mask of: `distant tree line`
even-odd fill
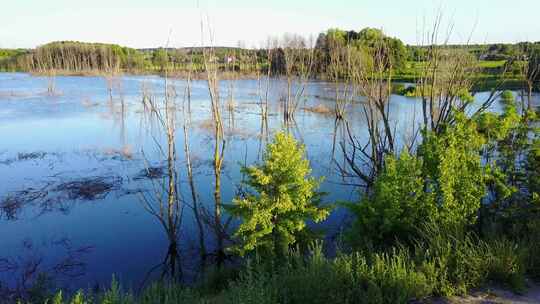
[[[65,41],[53,42],[39,47],[17,58],[17,64],[20,69],[28,71],[32,71],[43,72],[51,70],[77,72],[96,71],[113,72],[122,69],[144,68],[144,59],[142,54],[138,50],[111,44],[88,43]]]
[[[366,63],[366,58],[377,58],[385,62],[385,69],[396,74],[412,74],[414,63],[421,63],[428,60],[430,45],[422,46],[405,45],[400,39],[387,36],[383,31],[373,28],[366,28],[359,31],[348,31],[334,28],[322,33],[313,41],[294,35],[286,35],[279,39],[269,39],[266,45],[258,49],[249,49],[238,47],[214,47],[210,60],[219,64],[219,70],[247,73],[261,72],[267,75],[285,75],[289,65],[289,71],[298,74],[303,69],[309,69],[309,77],[331,78],[349,68],[351,58]],[[204,54],[207,47],[134,49],[113,44],[87,43],[72,41],[61,41],[46,44],[30,50],[20,49],[0,49],[0,70],[46,73],[75,73],[154,72],[191,70],[199,72],[204,72]],[[538,57],[540,50],[540,42],[523,42],[515,44],[498,44],[444,45],[448,52],[459,50],[469,53],[478,60],[486,62],[493,61],[493,65],[487,64],[482,71],[489,74],[499,73],[503,70],[517,75],[522,74],[524,69],[537,83]],[[335,71],[339,60],[341,72]],[[377,56],[373,56],[373,52],[378,52]]]
[[[0,49],[0,71],[5,70],[18,70],[17,62],[17,58],[28,52],[28,50],[22,49]]]

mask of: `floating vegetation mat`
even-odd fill
[[[149,167],[147,168],[142,170],[133,178],[136,180],[152,179],[156,179],[161,178],[165,176],[164,167]]]
[[[12,192],[0,199],[0,217],[4,217],[8,220],[17,220],[25,207],[30,206],[37,208],[39,215],[49,212],[58,211],[68,213],[74,201],[91,201],[103,199],[110,193],[116,190],[120,190],[123,182],[122,178],[118,176],[97,176],[57,182],[49,182],[40,188],[30,187],[23,190]]]
[[[9,159],[0,160],[0,164],[9,165],[16,162],[23,161],[36,160],[40,160],[44,159],[47,155],[48,153],[40,151],[35,151],[37,152],[22,152],[18,153],[16,157],[8,158]]]
[[[110,177],[94,177],[86,178],[64,182],[55,187],[53,191],[67,195],[67,198],[71,200],[96,200],[105,198],[111,191],[120,189],[122,182],[122,178],[115,176]]]

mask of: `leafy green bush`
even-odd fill
[[[436,222],[445,225],[470,225],[476,223],[479,208],[486,193],[486,186],[485,173],[481,163],[480,151],[485,141],[483,137],[478,133],[476,123],[460,112],[454,112],[454,124],[444,126],[438,133],[432,132],[425,132],[423,142],[419,148],[418,155],[423,159],[425,179],[427,187],[426,192],[434,194],[438,207]]]
[[[416,236],[417,229],[426,219],[434,218],[437,208],[431,194],[424,192],[424,179],[422,173],[422,161],[405,152],[397,159],[391,156],[387,157],[385,169],[375,182],[373,193],[364,199],[358,204],[347,204],[356,216],[356,220],[348,238],[354,248],[383,248],[392,246],[398,241],[407,242]]]
[[[407,244],[417,235],[418,229],[429,220],[448,227],[458,226],[463,227],[475,224],[482,199],[486,193],[486,175],[481,163],[480,150],[484,142],[483,138],[478,132],[475,122],[467,118],[461,113],[455,113],[455,124],[444,127],[439,133],[431,132],[424,132],[424,141],[419,148],[417,157],[409,155],[405,150],[398,160],[391,156],[386,157],[384,171],[377,177],[372,191],[357,204],[348,205],[356,216],[356,220],[349,234],[353,247],[384,248],[401,242]]]
[[[512,92],[508,90],[505,90],[501,95],[501,100],[504,104],[509,105],[514,104],[515,100],[514,96]]]
[[[412,85],[408,86],[403,85],[405,84],[398,83],[392,85],[392,93],[395,94],[408,97],[417,97],[418,95],[416,88],[417,87]]]

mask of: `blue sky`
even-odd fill
[[[445,27],[453,23],[452,43],[465,43],[471,32],[473,42],[497,42],[540,41],[540,0],[411,0],[407,1],[395,0],[249,0],[35,0],[5,0],[0,7],[0,47],[32,47],[56,40],[73,40],[97,42],[112,42],[133,47],[152,47],[165,45],[170,33],[170,46],[178,47],[201,45],[201,19],[209,22],[214,31],[216,45],[236,46],[239,40],[249,47],[260,46],[267,37],[280,35],[286,32],[305,35],[316,34],[330,27],[359,30],[369,26],[383,29],[387,34],[401,38],[405,43],[414,44],[420,40],[422,29],[431,24],[439,8],[443,7]]]

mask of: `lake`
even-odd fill
[[[159,278],[159,271],[151,271],[167,257],[169,243],[163,226],[146,208],[141,193],[152,194],[165,175],[166,160],[157,145],[164,142],[164,133],[145,113],[142,101],[143,87],[158,100],[164,98],[164,79],[157,76],[126,76],[115,78],[109,92],[107,80],[101,77],[56,76],[54,94],[47,94],[48,79],[21,73],[0,73],[0,210],[0,280],[10,285],[33,280],[38,272],[48,272],[58,285],[74,288],[91,288],[109,284],[113,273],[127,288],[137,288],[148,278]],[[328,193],[323,200],[327,203],[355,200],[358,194],[350,179],[342,177],[335,163],[343,161],[340,147],[333,145],[336,126],[334,116],[303,109],[322,105],[333,110],[334,85],[314,80],[309,84],[290,131],[304,144],[315,176],[325,176],[321,190]],[[233,87],[234,110],[223,109],[226,144],[222,177],[222,197],[224,203],[231,202],[239,190],[242,164],[254,164],[260,159],[266,136],[262,133],[257,81],[253,80],[222,81],[220,89],[223,104],[227,103],[229,89]],[[188,143],[191,151],[194,181],[200,204],[211,210],[214,203],[213,134],[209,125],[211,110],[206,81],[193,81]],[[183,127],[185,121],[181,107],[187,103],[182,96],[186,81],[169,79],[169,84],[178,92],[176,130],[178,191],[184,204],[178,238],[179,260],[186,277],[193,276],[198,270],[198,251],[197,228],[192,209],[186,207],[192,200],[187,177]],[[403,142],[413,132],[410,121],[420,121],[421,105],[416,99],[392,95],[390,111],[399,139]],[[283,128],[279,98],[283,97],[286,81],[272,78],[268,124],[271,133]],[[338,208],[323,224],[313,226],[328,233],[330,242],[335,241],[348,221],[347,213]],[[351,129],[360,138],[366,134],[366,124],[362,112],[361,97],[346,110]],[[210,251],[216,244],[211,231],[206,231],[205,242]],[[496,101],[489,110],[500,111],[503,105]],[[476,99],[485,98],[489,93],[478,93]]]

